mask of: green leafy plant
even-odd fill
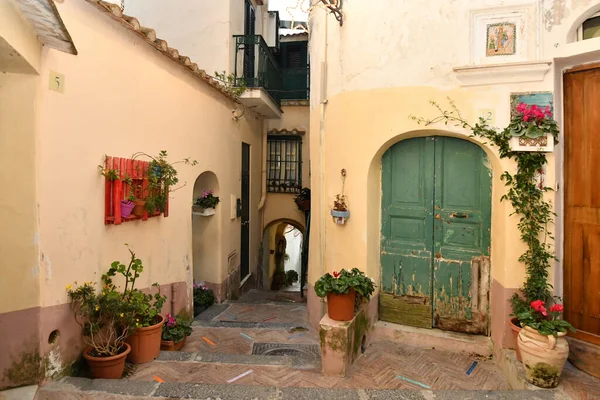
[[[244,92],[246,91],[247,87],[244,78],[236,78],[234,74],[227,74],[226,71],[219,72],[215,71],[215,78],[224,84],[224,88],[234,99],[239,99]]]
[[[166,300],[166,296],[162,296],[158,290],[154,295],[150,294],[146,294],[135,288],[135,283],[143,271],[143,265],[141,259],[137,258],[134,252],[128,247],[131,257],[127,266],[119,261],[114,261],[107,272],[102,275],[102,279],[104,290],[113,292],[117,292],[117,288],[113,281],[113,277],[119,275],[123,277],[125,281],[125,285],[121,297],[122,301],[126,303],[126,314],[135,320],[133,321],[134,327],[147,327],[155,324],[158,322],[163,305]],[[153,287],[159,288],[158,283],[153,283]]]
[[[553,304],[548,311],[545,306],[546,302],[539,300],[535,300],[530,303],[528,307],[517,316],[522,326],[528,326],[536,330],[543,335],[552,335],[556,337],[558,333],[566,333],[568,329],[574,332],[575,330],[569,322],[562,320],[562,313],[564,309],[561,304]]]
[[[298,282],[299,277],[298,273],[294,270],[289,270],[285,273],[286,279],[285,277],[286,285],[287,286],[289,286],[297,282]]]
[[[98,357],[107,357],[119,354],[123,351],[125,341],[135,326],[135,321],[129,313],[129,308],[118,291],[105,288],[97,294],[97,282],[86,282],[79,287],[75,281],[75,288],[71,285],[66,286],[67,293],[71,301],[70,305],[75,317],[76,322],[82,327],[82,333],[86,344],[91,347],[90,355]]]
[[[536,181],[536,175],[542,170],[547,162],[545,152],[528,152],[512,151],[510,144],[510,138],[520,133],[519,129],[527,131],[536,130],[533,135],[551,135],[556,139],[558,128],[556,122],[551,119],[552,115],[550,110],[533,109],[524,105],[519,105],[515,117],[507,127],[499,131],[489,126],[482,117],[475,125],[469,124],[462,116],[453,101],[449,98],[450,110],[445,110],[436,102],[430,102],[442,114],[435,118],[427,119],[410,116],[420,124],[430,125],[437,123],[451,124],[470,130],[473,136],[482,138],[496,146],[501,158],[514,159],[517,164],[517,170],[514,174],[506,171],[500,176],[507,188],[507,193],[501,197],[501,201],[509,201],[519,218],[518,227],[520,233],[520,238],[527,246],[527,250],[517,259],[525,265],[527,277],[522,289],[511,298],[512,314],[518,317],[527,311],[531,302],[538,300],[548,303],[552,302],[552,286],[548,281],[548,271],[550,267],[550,261],[556,259],[547,240],[555,240],[547,226],[552,225],[555,214],[549,201],[545,200],[544,195],[553,189],[544,186],[540,187]]]
[[[192,320],[184,317],[180,315],[173,317],[170,313],[167,314],[165,323],[163,326],[161,339],[165,341],[172,341],[176,343],[180,342],[186,337],[191,335],[192,331]]]
[[[205,286],[201,283],[194,283],[193,288],[194,314],[197,315],[204,310],[212,305],[215,301],[215,297],[213,291],[209,288]]]
[[[145,179],[147,179],[148,184],[146,189],[142,192],[141,187],[134,181],[129,180],[131,187],[131,194],[134,198],[127,198],[133,201],[136,197],[145,200],[145,206],[147,211],[152,214],[157,211],[164,212],[168,201],[169,193],[177,190],[186,185],[177,186],[179,182],[178,173],[174,165],[182,163],[188,165],[196,165],[198,161],[187,158],[171,163],[167,160],[168,155],[166,150],[161,150],[158,155],[153,156],[143,152],[134,153],[131,158],[134,160],[138,158],[143,157],[150,159],[149,165],[146,171]]]
[[[320,297],[326,297],[329,293],[340,294],[345,294],[349,293],[351,289],[354,289],[359,297],[369,299],[371,295],[374,291],[375,285],[372,279],[368,277],[361,271],[357,268],[354,268],[350,271],[343,269],[339,272],[335,271],[333,274],[327,273],[320,278],[315,284],[314,288],[316,293]]]
[[[214,195],[214,190],[211,189],[207,191],[203,188],[201,196],[196,199],[194,205],[198,206],[202,210],[210,208],[215,208],[220,201],[219,197]]]
[[[549,106],[544,109],[535,105],[528,105],[521,103],[515,107],[515,114],[507,128],[511,136],[516,137],[524,137],[532,139],[536,139],[550,134],[556,142],[559,131],[556,123],[552,118],[552,113]]]
[[[105,165],[98,165],[98,168],[100,172],[100,174],[110,181],[114,181],[119,179],[120,177],[120,172],[118,169],[110,168],[109,168]],[[105,164],[106,162],[106,155],[104,156],[105,160]]]

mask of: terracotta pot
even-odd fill
[[[88,348],[83,352],[83,356],[86,360],[89,366],[93,378],[100,379],[120,379],[124,371],[126,357],[131,352],[131,348],[126,342],[124,345],[124,351],[116,355],[108,357],[97,357],[87,354],[92,348]]]
[[[522,359],[518,343],[518,338],[519,332],[523,329],[519,326],[518,319],[516,318],[512,318],[509,324],[513,333],[513,334],[515,341],[515,346],[516,354],[518,361],[522,362]]]
[[[355,297],[356,297],[354,289],[352,289],[346,294],[340,294],[328,293],[327,300],[328,314],[331,319],[338,321],[349,321],[353,319],[354,315]]]
[[[137,328],[133,334],[131,334],[127,340],[131,347],[131,351],[128,358],[132,363],[140,364],[153,361],[159,354],[161,345],[161,341],[162,327],[164,323],[164,318],[160,316],[160,320],[157,324],[147,327]]]
[[[554,388],[558,386],[560,376],[569,353],[569,346],[564,333],[559,333],[557,338],[552,335],[546,336],[527,326],[525,326],[520,332],[518,336],[518,345],[520,349],[525,370],[527,381],[539,387],[546,388]]]
[[[145,209],[145,203],[147,203],[143,200],[135,200],[134,203],[135,205],[132,211],[133,214],[139,217],[141,217],[144,215]]]
[[[179,351],[185,344],[187,337],[184,337],[184,339],[178,342],[170,341],[166,341],[162,340],[161,343],[161,350],[166,351]]]

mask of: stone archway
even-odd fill
[[[299,283],[285,286],[285,274],[292,269],[298,273],[298,283],[301,273],[302,243],[304,236],[304,229],[301,225],[294,221],[283,219],[272,222],[265,227],[263,235],[263,261],[259,273],[259,287],[265,290],[277,290],[284,289],[290,291],[300,291]]]

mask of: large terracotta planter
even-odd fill
[[[522,359],[519,347],[518,341],[518,337],[519,333],[522,329],[519,325],[518,320],[517,318],[512,318],[514,319],[511,319],[509,324],[511,328],[515,341],[515,346],[516,354],[518,361],[522,362]]]
[[[166,341],[162,340],[161,343],[161,350],[166,351],[179,351],[185,344],[187,337],[184,337],[184,339],[178,342],[170,341]]]
[[[331,319],[338,321],[350,321],[354,316],[355,297],[356,297],[354,289],[352,289],[346,294],[339,294],[329,293],[327,296],[327,300],[328,314]]]
[[[557,338],[552,335],[546,336],[527,326],[525,326],[520,332],[518,336],[518,345],[520,349],[523,363],[525,367],[526,377],[527,381],[539,387],[546,388],[554,388],[558,386],[560,376],[569,353],[569,346],[564,333],[559,333]]]
[[[132,363],[140,364],[150,362],[154,360],[159,355],[161,344],[162,327],[164,323],[164,318],[160,315],[160,322],[154,325],[148,327],[138,328],[136,330],[127,340],[131,347],[131,351],[128,358]]]
[[[125,342],[124,347],[125,349],[119,354],[108,357],[95,357],[88,354],[91,348],[87,348],[83,353],[83,356],[86,360],[89,366],[92,377],[96,379],[120,379],[123,374],[125,365],[125,361],[132,348]]]
[[[145,211],[145,200],[136,200],[133,202],[135,205],[132,210],[132,213],[136,216],[141,217],[144,215]]]

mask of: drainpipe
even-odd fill
[[[263,128],[262,153],[262,163],[261,180],[262,186],[261,197],[258,206],[259,211],[263,209],[266,202],[267,185],[266,181],[267,177],[267,140],[266,125],[266,121],[263,120]],[[264,224],[264,211],[263,213],[263,226]]]

